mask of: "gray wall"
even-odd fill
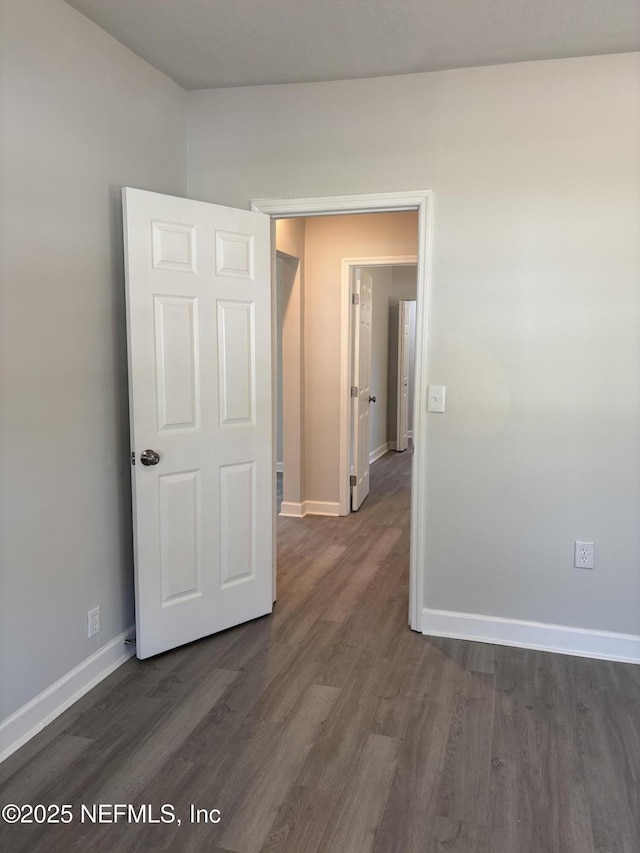
[[[366,80],[189,93],[190,190],[193,197],[247,207],[251,198],[325,195],[419,189],[434,190],[433,271],[428,382],[447,385],[447,413],[428,419],[426,540],[425,603],[428,607],[640,634],[640,483],[639,472],[640,400],[640,54],[628,54],[519,64]],[[575,538],[596,542],[596,570],[589,572],[573,569],[572,549]],[[375,123],[375,135],[360,132]]]
[[[393,269],[392,288],[393,287],[392,299],[396,301],[403,300],[415,300],[417,293],[417,269],[416,265],[405,265],[401,266],[395,266]]]
[[[0,721],[133,623],[133,584],[128,453],[128,425],[120,189],[124,184],[177,194],[186,193],[186,162],[184,92],[60,0],[2,0],[0,27],[0,266],[0,396],[2,401],[0,443]],[[100,605],[103,630],[89,641],[86,636],[87,609]]]
[[[410,330],[409,353],[409,393],[408,416],[408,428],[411,435],[413,430],[413,403],[415,379],[415,337],[417,282],[417,268],[414,264],[405,266],[397,266],[393,268],[392,291],[392,301],[406,300],[410,302],[409,309],[409,324]]]

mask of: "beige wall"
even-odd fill
[[[286,514],[292,508],[287,505],[294,504],[297,508],[305,498],[305,389],[304,385],[305,365],[305,343],[304,320],[305,292],[305,219],[291,219],[276,221],[276,250],[281,253],[283,278],[282,283],[282,434],[284,476],[283,481],[283,510]]]
[[[305,249],[305,226],[306,220],[303,218],[277,219],[275,223],[276,233],[276,245],[277,251],[299,259],[303,260]]]
[[[27,702],[133,623],[133,583],[124,294],[120,187],[126,184],[180,195],[186,192],[185,104],[183,91],[60,0],[2,0],[0,28],[0,321],[0,397],[2,401],[0,443],[0,720]],[[101,634],[87,640],[87,610],[101,606]]]
[[[318,196],[418,189],[434,190],[433,265],[427,381],[447,385],[447,413],[428,417],[426,477],[429,498],[422,524],[426,534],[425,605],[434,608],[640,634],[640,394],[640,54],[620,54],[341,82],[189,93],[190,185],[193,196],[247,207],[251,198]],[[339,320],[333,301],[316,287],[310,312],[326,337],[334,338]],[[573,567],[572,548],[576,539],[596,542],[596,570],[580,571]],[[333,434],[336,413],[329,407],[314,424],[314,442]],[[323,406],[329,400],[328,389],[314,367],[310,371]],[[331,487],[321,472],[313,472],[314,488],[324,493]],[[334,275],[326,271],[327,289],[334,288]],[[337,365],[332,357],[328,377],[335,376]],[[310,351],[316,353],[319,335],[314,335]]]
[[[372,258],[415,254],[417,250],[417,213],[316,217],[307,219],[305,251],[305,337],[306,414],[305,423],[306,447],[306,496],[308,500],[335,503],[339,502],[340,388],[340,340],[342,258]]]

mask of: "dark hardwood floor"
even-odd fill
[[[531,651],[420,637],[407,628],[408,587],[409,455],[389,453],[372,467],[372,492],[361,510],[347,518],[279,519],[279,598],[273,615],[144,662],[129,661],[0,766],[0,803],[72,804],[75,819],[68,825],[0,826],[0,849],[8,851],[165,851],[333,853],[583,853],[640,853],[640,668]],[[182,824],[81,821],[81,804],[149,804],[157,821],[163,804],[171,804]],[[190,823],[190,807],[220,810],[220,823]]]

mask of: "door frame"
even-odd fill
[[[426,478],[426,457],[427,423],[426,413],[427,341],[432,270],[433,199],[432,190],[301,198],[257,199],[251,200],[251,209],[269,215],[272,219],[272,257],[275,265],[275,241],[273,237],[276,219],[349,214],[392,212],[416,210],[419,218],[417,266],[416,329],[413,444],[411,503],[409,611],[409,624],[412,629],[421,632],[425,574],[427,569],[425,527],[424,523],[427,501]],[[348,470],[348,442],[342,442],[348,422],[350,397],[342,392],[340,404],[341,447],[340,471]],[[347,349],[341,351],[341,389],[348,389],[350,359],[347,339]],[[349,481],[341,477],[341,505],[343,489]],[[345,301],[343,297],[342,330],[345,325]]]
[[[361,267],[401,266],[417,265],[418,254],[412,255],[352,258],[342,258],[341,308],[341,344],[340,417],[340,471],[339,516],[347,516],[351,511],[351,492],[349,481],[351,472],[350,461],[353,423],[352,422],[352,402],[350,392],[352,382],[353,360],[352,346],[353,342],[353,308],[351,298],[354,268]],[[348,352],[348,370],[344,370],[344,352]],[[342,406],[346,399],[348,405]]]

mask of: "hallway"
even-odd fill
[[[68,825],[0,827],[0,846],[11,851],[145,851],[339,853],[452,853],[586,853],[597,850],[629,852],[640,850],[638,815],[640,669],[636,667],[537,652],[421,637],[407,628],[410,455],[389,453],[371,467],[372,492],[360,511],[344,518],[279,519],[279,598],[272,615],[144,662],[130,660],[0,767],[0,803],[72,803],[75,820]],[[182,824],[81,823],[80,803],[150,804],[157,819],[162,804],[171,804]],[[190,807],[220,810],[220,823],[190,823]]]

